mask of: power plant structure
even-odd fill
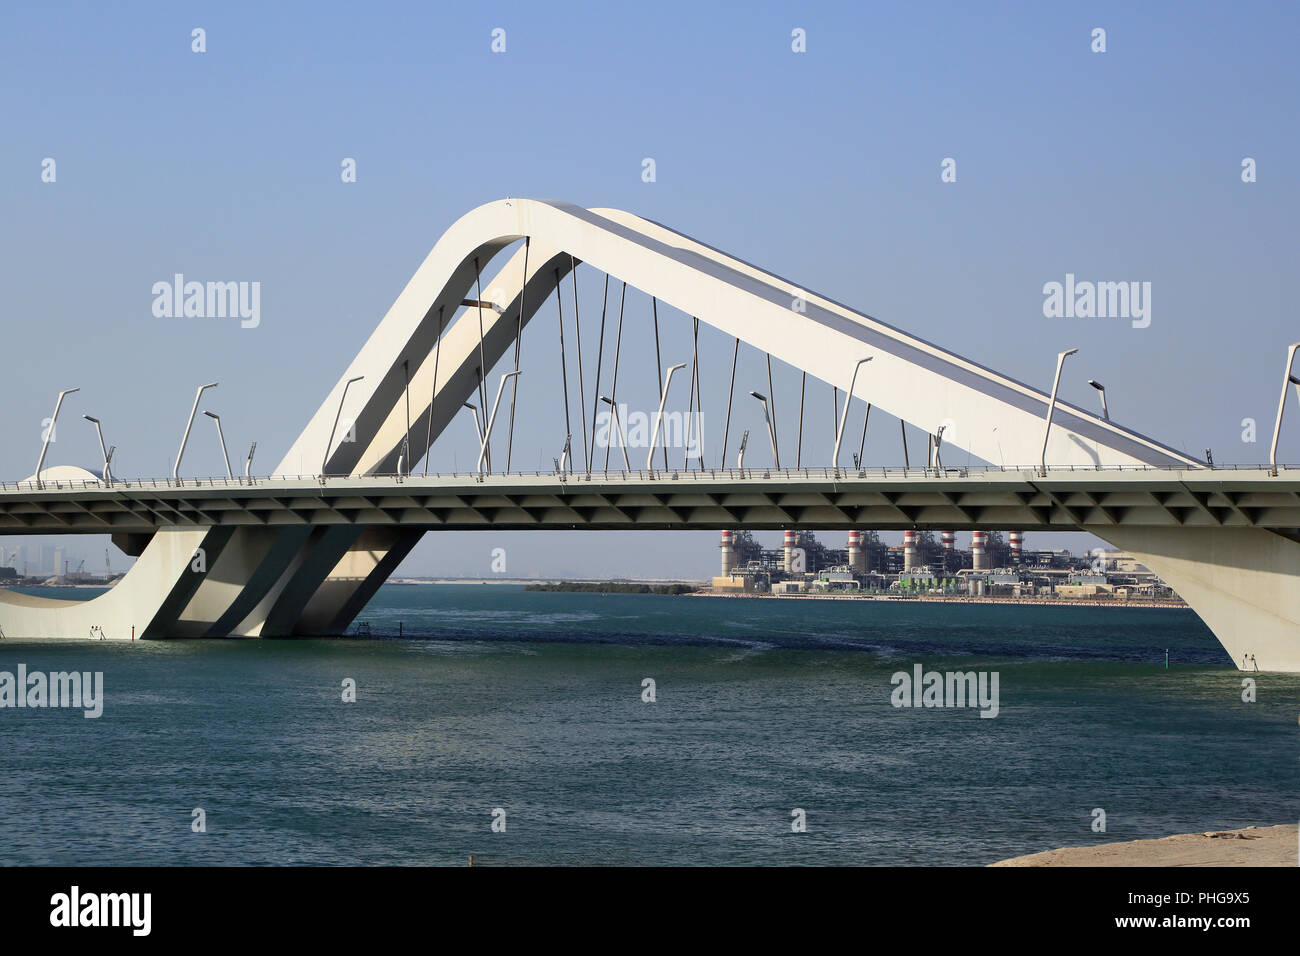
[[[720,574],[710,583],[713,593],[791,595],[821,593],[893,593],[971,596],[1149,599],[1178,600],[1168,586],[1134,558],[1120,551],[1076,556],[1066,549],[1027,550],[1022,530],[1009,531],[1004,542],[1001,532],[973,530],[969,551],[957,548],[955,531],[942,531],[938,543],[931,532],[904,530],[901,546],[889,546],[874,531],[851,529],[844,549],[827,548],[808,531],[784,530],[780,549],[765,548],[747,531],[722,530]]]

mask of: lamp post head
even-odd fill
[[[219,420],[219,416],[216,414],[206,410],[202,413],[206,416],[211,418],[215,420]]]
[[[755,391],[751,391],[750,395],[755,398],[762,402],[766,403],[767,399],[766,396],[759,393]]]
[[[1088,384],[1095,389],[1100,391],[1104,391],[1105,387],[1100,383],[1093,379],[1089,379]]]
[[[1062,359],[1078,352],[1078,348],[1073,348],[1066,350],[1059,353],[1058,358]]]
[[[89,415],[83,414],[83,418],[88,421],[96,424],[100,424],[100,421],[96,418]]]

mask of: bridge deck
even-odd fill
[[[158,480],[99,482],[45,482],[41,489],[27,483],[0,485],[0,534],[139,533],[165,528],[320,525],[391,526],[431,529],[848,529],[852,528],[961,530],[979,528],[1065,530],[1111,526],[1164,527],[1258,527],[1293,533],[1300,527],[1300,468],[1290,467],[1273,476],[1264,468],[1172,470],[1152,468],[1052,469],[1042,478],[1032,469],[918,469],[642,472],[583,475],[530,474]]]

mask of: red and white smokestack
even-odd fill
[[[1023,531],[1009,531],[1009,541],[1011,557],[1013,563],[1019,564],[1021,560],[1023,551]]]
[[[848,534],[848,562],[851,569],[857,573],[865,573],[865,555],[861,546],[861,533],[856,530],[850,530]]]
[[[955,531],[943,531],[941,537],[944,550],[950,553],[954,551],[955,547]]]
[[[916,554],[917,532],[913,530],[906,530],[904,534],[904,571],[911,571],[914,567]]]
[[[724,529],[721,533],[721,575],[726,576],[730,574],[735,565],[735,554],[733,543],[732,532]]]
[[[987,566],[987,561],[985,549],[986,532],[977,530],[972,532],[972,566],[973,570],[986,570]]]
[[[797,535],[795,531],[791,530],[784,531],[784,545],[783,566],[785,573],[794,573],[795,550],[797,546]]]

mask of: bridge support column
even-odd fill
[[[89,639],[92,625],[108,640],[169,636],[178,614],[203,580],[203,571],[196,570],[195,559],[199,548],[205,549],[200,567],[217,558],[229,539],[231,529],[163,529],[153,535],[129,573],[108,592],[87,601],[47,599],[13,591],[0,590],[0,619],[7,637]]]
[[[1300,541],[1261,528],[1148,528],[1109,526],[1084,529],[1125,550],[1168,583],[1192,607],[1220,641],[1240,670],[1300,673]]]
[[[296,636],[341,635],[425,533],[424,531],[400,528],[372,527],[362,533],[318,586],[293,624],[292,633]]]

